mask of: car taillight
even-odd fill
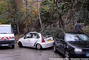
[[[43,37],[42,38],[42,43],[46,42],[45,41]]]

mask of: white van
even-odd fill
[[[15,42],[15,38],[12,28],[10,24],[0,24],[0,45],[1,47],[6,46],[11,46],[9,47],[14,48]]]

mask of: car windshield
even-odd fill
[[[65,40],[68,41],[89,41],[89,37],[87,35],[83,34],[72,34],[66,33],[65,36]]]
[[[12,33],[11,28],[10,26],[0,26],[0,33],[3,34]]]

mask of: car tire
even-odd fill
[[[57,50],[54,44],[53,48],[54,52],[57,52]]]
[[[42,47],[39,43],[38,45],[37,43],[36,48],[38,50],[42,49]]]
[[[69,52],[67,51],[65,51],[65,56],[64,54],[65,58],[70,58]]]
[[[18,46],[20,47],[24,47],[23,46],[21,42],[18,42]]]
[[[10,47],[13,49],[16,47],[13,45]]]

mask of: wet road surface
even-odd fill
[[[1,48],[0,46],[0,60],[49,60],[51,58],[62,58],[62,56],[58,55],[60,54],[54,53],[53,48],[50,48],[41,50],[37,50],[33,48],[28,48],[26,47],[20,48],[17,46],[16,45],[15,49],[12,49],[7,47]]]

